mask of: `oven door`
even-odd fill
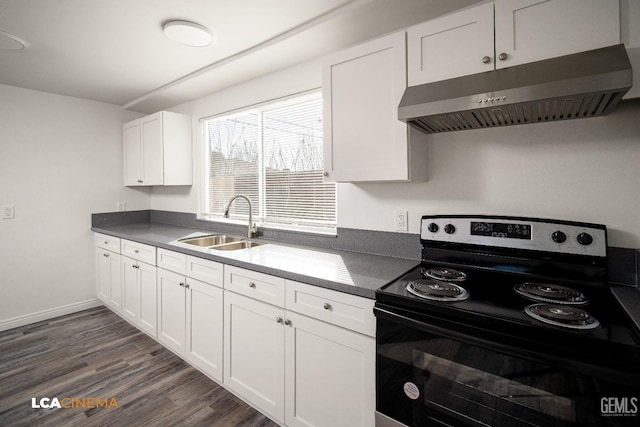
[[[512,347],[517,338],[442,320],[405,311],[378,303],[374,309],[377,319],[377,410],[379,419],[392,419],[409,426],[432,426],[436,425],[457,426],[603,426],[636,425],[640,422],[639,407],[640,389],[632,382],[618,381],[610,374],[606,380],[591,374],[597,372],[616,373],[606,367],[585,364],[566,355],[537,353],[530,348]],[[619,378],[629,376],[622,371]]]

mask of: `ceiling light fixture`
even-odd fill
[[[199,47],[204,47],[210,45],[213,41],[213,37],[210,30],[203,26],[189,21],[172,20],[163,24],[163,29],[165,34],[169,39],[188,46]]]
[[[19,50],[23,49],[27,45],[25,41],[12,34],[0,30],[0,50]]]

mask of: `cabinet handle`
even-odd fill
[[[186,285],[182,282],[180,282],[179,285],[180,287],[184,287]]]
[[[331,304],[327,303],[324,303],[323,308],[326,310],[331,310],[332,308]]]
[[[138,183],[143,183],[143,180],[137,180]]]
[[[329,175],[329,173],[325,171],[324,173],[323,171],[323,176],[326,177],[330,176]]]
[[[276,320],[277,323],[281,324],[283,323],[283,319],[281,317],[277,317]]]
[[[254,289],[256,288],[256,284],[254,282],[250,282],[249,285],[250,288]]]
[[[136,249],[135,251],[134,249],[134,253],[138,254],[139,252],[140,251]]]
[[[185,286],[185,289],[189,289],[190,287],[187,283]]]
[[[482,59],[482,61],[484,64],[488,64],[491,60],[492,59],[488,56],[484,56]]]
[[[139,269],[139,266],[137,265],[132,265],[132,268],[137,269]]]
[[[108,241],[104,241],[104,244],[107,245],[110,243]]]
[[[506,60],[508,56],[507,53],[503,53],[505,52],[501,53],[500,53],[498,57],[500,61],[501,60],[503,61]]]
[[[284,322],[285,325],[290,326],[292,324],[291,320],[287,319]]]
[[[104,253],[103,256],[107,258],[109,257],[109,254]]]

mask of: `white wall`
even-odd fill
[[[15,204],[15,219],[0,219],[0,330],[90,305],[96,301],[93,238],[90,229],[91,213],[116,210],[117,201],[126,201],[128,209],[149,209],[151,191],[127,189],[123,185],[122,123],[138,116],[118,106],[0,85],[0,205]]]
[[[419,217],[424,214],[486,214],[521,215],[602,223],[610,227],[609,245],[633,248],[640,247],[640,119],[640,101],[632,100],[620,104],[609,116],[580,120],[448,133],[439,135],[419,136],[427,145],[428,156],[424,160],[429,179],[423,183],[340,184],[338,188],[338,226],[351,228],[393,231],[395,210],[409,210],[410,233],[419,233]],[[172,110],[194,115],[195,153],[201,152],[199,118],[316,87],[321,84],[320,62],[309,62],[179,106]],[[153,209],[198,212],[198,185],[191,188],[154,188],[151,203]],[[197,157],[194,182],[198,182],[201,158]]]
[[[418,233],[420,216],[424,214],[491,214],[516,215],[604,223],[609,228],[609,245],[633,248],[640,247],[640,113],[640,99],[619,105],[610,116],[570,121],[456,132],[425,136],[428,152],[425,161],[429,178],[426,183],[345,184],[338,187],[339,226],[393,231],[395,210],[409,210],[409,232]]]

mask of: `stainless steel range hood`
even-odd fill
[[[620,100],[633,84],[632,70],[624,45],[613,46],[478,74],[407,88],[399,106],[397,118],[427,133],[433,133],[541,122],[598,116],[609,112]]]

